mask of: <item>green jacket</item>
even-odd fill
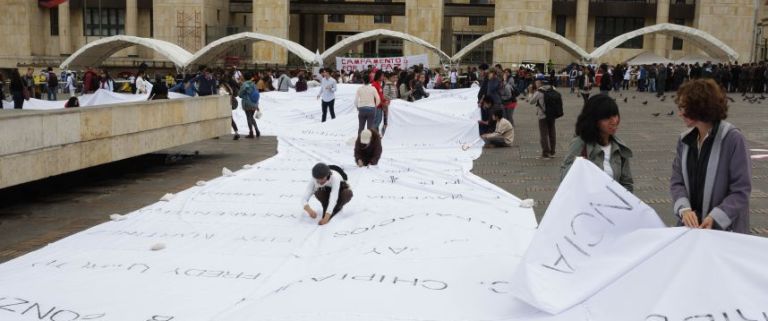
[[[613,178],[630,192],[633,192],[633,179],[630,168],[630,159],[633,155],[631,150],[617,137],[611,136],[611,155],[610,164],[613,171]],[[602,150],[596,143],[587,144],[578,136],[572,140],[567,154],[561,168],[561,181],[565,176],[573,163],[576,157],[583,157],[586,152],[585,158],[589,160],[602,170],[603,168],[604,155]]]

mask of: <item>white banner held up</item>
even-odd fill
[[[357,71],[366,70],[369,65],[372,65],[378,69],[386,71],[390,71],[397,67],[401,69],[406,69],[412,66],[421,65],[428,67],[428,56],[424,54],[421,55],[379,58],[358,58],[336,57],[336,66],[338,70]]]
[[[612,281],[622,273],[636,264],[643,256],[630,255],[626,258],[614,258],[608,266],[594,262],[606,263],[600,258],[599,253],[611,248],[619,237],[639,229],[664,227],[663,223],[653,210],[590,162],[582,158],[577,158],[555,195],[525,256],[515,273],[515,292],[520,299],[544,311],[554,314],[559,313],[581,302]],[[653,247],[652,253],[659,249],[651,244],[644,243],[627,251],[633,253],[649,253],[645,246]],[[668,244],[664,243],[649,242],[655,244]]]

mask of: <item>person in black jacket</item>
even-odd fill
[[[161,77],[160,75],[155,75],[155,82],[150,93],[148,100],[168,99],[169,91],[165,81]]]
[[[18,69],[14,69],[11,74],[10,89],[14,104],[14,109],[22,109],[23,107],[24,100],[29,100],[29,92],[26,96],[24,93],[24,86]]]
[[[193,79],[192,84],[197,83],[197,94],[200,96],[206,96],[211,95],[218,92],[217,90],[218,86],[216,80],[211,73],[211,71],[209,68],[205,68],[202,74]]]
[[[358,136],[355,145],[354,153],[356,164],[360,167],[372,165],[377,165],[382,153],[381,137],[375,129],[364,129]]]
[[[608,72],[608,67],[604,64],[599,67],[601,70],[603,76],[602,77],[599,85],[601,93],[608,94],[612,89],[612,83],[611,76]]]

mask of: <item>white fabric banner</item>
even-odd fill
[[[149,94],[134,94],[118,93],[103,89],[100,89],[93,93],[77,96],[81,107],[123,103],[145,101],[149,98]],[[32,110],[40,110],[63,109],[69,97],[68,93],[59,93],[58,98],[67,97],[67,99],[51,101],[33,98],[24,101],[23,109]],[[0,100],[3,109],[14,109],[13,101],[7,100],[4,101]],[[182,94],[173,92],[169,92],[169,99],[188,98],[189,96]],[[150,92],[153,85],[147,81],[147,88]],[[43,96],[47,95],[44,92]]]
[[[546,211],[535,237],[515,275],[514,288],[519,298],[540,309],[555,314],[561,312],[586,299],[637,263],[644,256],[639,253],[653,253],[658,249],[654,242],[644,243],[628,257],[622,258],[612,257],[610,263],[600,259],[600,252],[613,246],[618,237],[641,228],[662,228],[664,224],[652,209],[624,188],[591,162],[579,156],[573,164]]]
[[[402,70],[404,70],[412,66],[421,65],[428,68],[429,66],[428,57],[425,53],[421,55],[394,57],[372,58],[360,58],[336,57],[336,67],[338,70],[353,71],[359,71],[366,70],[369,65],[373,65],[378,69],[385,71],[390,71],[397,67]]]
[[[413,103],[393,100],[380,166],[356,168],[349,143],[357,131],[357,114],[351,103],[357,86],[341,84],[337,93],[336,118],[321,124],[317,87],[305,92],[264,92],[260,105],[265,116],[257,121],[263,135],[278,135],[278,155],[200,184],[126,215],[124,219],[101,224],[0,265],[0,320],[207,321],[272,320],[355,321],[492,320],[577,321],[768,320],[767,239],[714,231],[663,228],[648,207],[585,161],[577,161],[555,196],[538,231],[532,210],[520,207],[521,200],[468,172],[481,152],[477,129],[476,88],[432,92],[429,98]],[[355,198],[327,225],[319,226],[302,211],[301,195],[310,179],[310,166],[319,161],[340,165],[348,174]],[[242,134],[245,128],[243,110],[233,110]],[[320,210],[315,199],[309,205]]]

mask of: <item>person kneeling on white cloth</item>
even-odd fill
[[[318,225],[324,225],[328,223],[332,217],[336,215],[342,208],[346,204],[352,199],[353,195],[349,185],[346,181],[346,174],[337,166],[330,166],[323,163],[317,163],[312,170],[313,179],[309,183],[303,198],[304,204],[304,209],[312,219],[317,218],[317,214],[309,205],[309,201],[313,194],[323,206],[323,216]],[[329,207],[332,211],[328,211]]]
[[[375,129],[364,129],[358,137],[355,144],[354,155],[358,167],[373,165],[377,165],[382,153],[382,148],[381,137]]]
[[[514,138],[514,128],[508,120],[504,118],[502,109],[494,109],[491,116],[496,125],[495,132],[484,134],[481,136],[485,143],[495,147],[509,147],[512,145]]]

